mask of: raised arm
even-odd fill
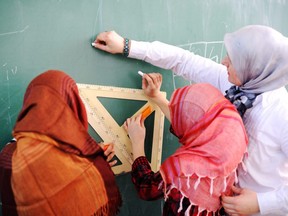
[[[162,82],[162,75],[159,73],[150,73],[148,74],[144,74],[142,80],[142,90],[143,88],[145,94],[154,102],[157,104],[157,105],[162,111],[168,120],[171,122],[169,106],[168,108],[169,101],[166,98],[166,97],[161,94],[160,91],[161,86]]]
[[[154,173],[151,169],[150,165],[147,158],[145,156],[144,144],[145,136],[145,127],[143,122],[141,119],[141,114],[139,116],[128,118],[124,124],[124,127],[128,133],[132,144],[133,159],[134,161],[132,165],[132,172],[131,170],[132,181],[141,199],[148,200],[153,200],[158,199],[163,197],[163,189],[159,186],[162,181],[162,178],[159,172]]]
[[[224,93],[231,85],[228,81],[227,67],[212,60],[195,54],[194,53],[184,49],[157,41],[151,42],[141,42],[133,40],[129,40],[129,58],[133,58],[145,61],[155,66],[173,71],[176,75],[181,76],[190,81],[199,82],[207,82],[218,88]],[[114,54],[122,54],[124,49],[124,38],[114,31],[100,33],[96,38],[94,42],[96,48]]]

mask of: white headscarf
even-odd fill
[[[242,84],[239,88],[242,92],[256,94],[261,94],[261,93],[279,88],[288,84],[288,39],[277,31],[267,26],[255,25],[251,25],[242,28],[232,33],[225,34],[224,43],[232,64],[236,71],[238,77]]]

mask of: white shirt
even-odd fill
[[[261,213],[255,215],[288,216],[288,94],[285,87],[276,90],[264,93],[256,98],[251,109],[247,110],[243,118],[249,139],[248,152],[248,156],[244,158],[244,163],[246,171],[240,166],[238,178],[240,187],[250,189],[256,192]],[[159,42],[143,42],[131,41],[131,45],[129,57],[143,60],[161,68],[172,70],[177,75],[182,76],[190,81],[209,83],[220,89],[223,93],[233,85],[228,81],[227,67],[226,67],[211,60],[194,54],[184,49]]]

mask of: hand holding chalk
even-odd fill
[[[94,42],[90,45],[95,46],[96,44]]]

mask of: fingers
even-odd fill
[[[139,114],[139,115],[135,117],[135,123],[140,125],[142,129],[144,126],[145,128],[144,123],[144,122],[146,118],[141,118],[143,117],[143,113],[141,114]]]
[[[162,81],[162,75],[159,73],[150,73],[148,74],[144,74],[143,77],[144,81],[147,80],[145,81],[149,84],[148,85],[152,86],[156,87],[154,86],[159,86],[159,83],[163,82]]]
[[[144,126],[144,120],[146,120],[142,118],[142,114],[137,115],[134,119],[135,123],[136,124],[141,126],[142,129]]]
[[[226,196],[222,195],[221,198],[221,203],[225,210],[225,212],[230,213],[228,214],[236,213],[233,211],[234,207],[234,197]]]
[[[106,161],[109,162],[110,162],[115,155],[115,151],[110,151],[112,152],[107,153],[107,151],[105,151],[107,155],[106,154],[107,158]]]
[[[222,195],[221,198],[221,203],[222,205],[225,210],[225,212],[229,214],[230,215],[240,216],[241,214],[241,213],[238,207],[239,203],[238,199],[237,197],[239,196],[226,196]],[[238,189],[237,187],[236,189]]]
[[[138,123],[139,124],[141,120],[141,115],[137,115],[137,116],[129,118],[128,117],[124,124],[124,128],[127,130],[131,124]]]
[[[103,32],[99,34],[96,38],[93,44],[93,46],[97,48],[102,50],[107,51],[107,32]]]
[[[232,186],[232,191],[237,194],[241,194],[241,193],[243,189],[240,188],[235,186]]]
[[[236,201],[235,202],[236,197],[234,196],[226,196],[222,195],[221,198],[222,205],[225,206],[229,207],[234,206]]]
[[[230,209],[234,206],[233,201],[233,196],[232,198],[227,196],[222,196],[221,199],[222,201],[221,202],[223,206],[225,209],[226,211],[226,207],[228,209]]]
[[[225,212],[229,214],[230,215],[238,215],[238,213],[235,209],[235,206],[231,204],[222,204],[222,205],[225,210]]]
[[[236,198],[237,200],[236,196],[228,196],[222,195],[221,197],[221,201],[224,208],[226,209],[225,206],[230,208],[231,206],[235,206],[236,199],[235,201]],[[243,189],[233,186],[232,187],[232,191],[236,194],[238,195],[241,194],[241,193]]]
[[[129,134],[129,131],[130,125],[131,127],[134,121],[133,119],[136,117],[133,118],[132,116],[131,118],[127,118],[123,125],[124,128],[127,134]]]
[[[115,160],[111,161],[115,155],[115,151],[114,148],[115,144],[114,143],[106,144],[102,144],[102,143],[99,145],[103,146],[104,154],[107,157],[106,160],[109,164],[110,166],[114,166],[117,162],[117,160]]]
[[[100,42],[94,42],[94,47],[101,50],[108,52],[108,50],[106,44],[103,42],[104,43]]]
[[[111,167],[117,164],[117,160],[112,160],[114,161],[109,162],[110,167]]]
[[[162,82],[162,75],[159,73],[151,73],[147,74],[144,74],[142,80],[142,88],[146,96],[150,97],[151,99],[156,98],[159,94]]]
[[[127,119],[124,124],[123,126],[130,138],[130,139],[134,137],[139,137],[145,130],[145,126],[141,119],[142,115],[143,114],[138,114],[138,115]]]
[[[232,209],[226,209],[225,207],[225,212],[229,214],[231,216],[239,216],[242,214],[236,213],[238,212]]]
[[[104,155],[107,156],[113,152],[114,152],[114,144],[112,143],[107,144],[101,143],[99,143],[99,144],[103,150],[104,151]]]
[[[141,121],[141,115],[137,115],[135,118],[135,122],[138,123],[142,122]]]
[[[114,31],[108,31],[100,33],[99,33],[95,40],[93,44],[94,47],[107,52],[114,54],[123,52],[124,42],[124,38],[118,34]]]
[[[128,132],[128,127],[130,123],[131,119],[129,118],[127,118],[123,125],[126,132]]]
[[[148,85],[148,84],[145,78],[146,75],[144,74],[142,78],[142,88],[143,90],[147,89]]]

